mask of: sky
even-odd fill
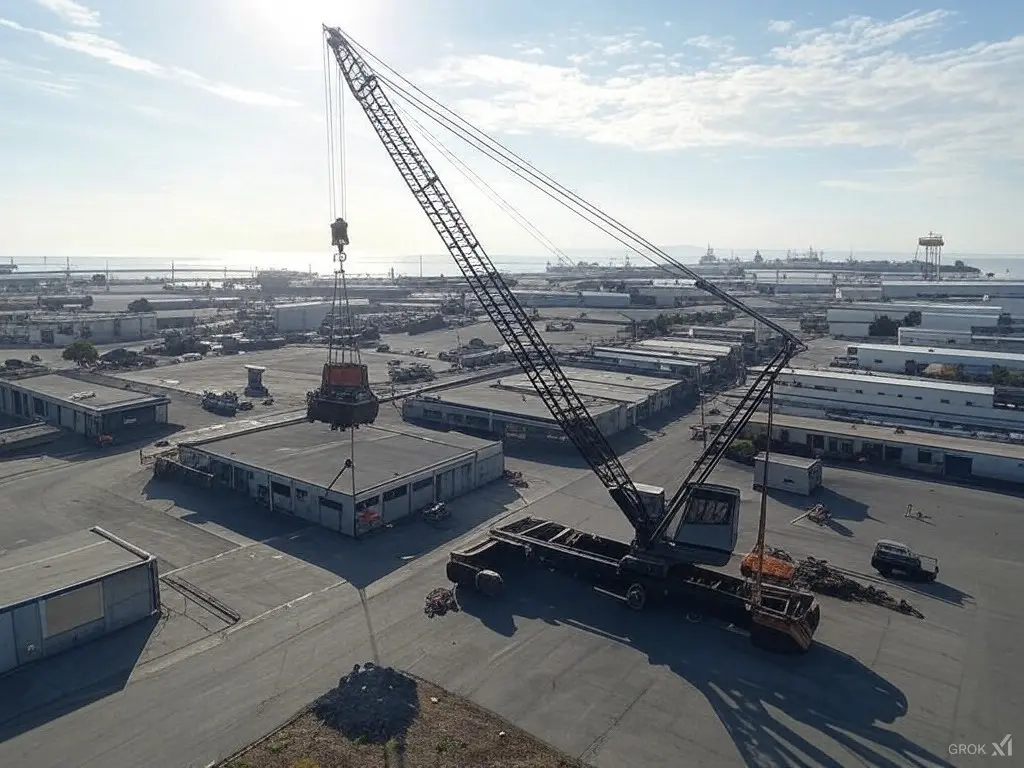
[[[942,231],[951,252],[981,254],[1024,254],[1018,214],[1024,186],[1024,4],[999,1],[917,6],[902,2],[720,1],[716,3],[499,0],[289,0],[0,0],[0,256],[119,256],[272,252],[287,260],[330,259],[329,221],[337,213],[350,221],[352,260],[369,265],[444,250],[353,98],[346,94],[343,120],[335,97],[334,162],[329,161],[321,23],[336,25],[398,72],[575,192],[660,246],[712,244],[719,250],[819,249],[913,253],[918,235]],[[555,260],[546,244],[574,253],[620,246],[428,120],[411,113],[447,151],[441,154],[415,124],[412,131],[489,252]],[[451,152],[532,223],[543,238],[517,225],[447,158]]]

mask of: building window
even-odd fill
[[[885,396],[886,393],[880,391],[876,393],[880,396]]]
[[[291,497],[291,490],[290,486],[276,481],[271,481],[271,490],[274,494]]]
[[[932,464],[932,453],[930,450],[926,450],[918,449],[918,463],[925,464]]]
[[[947,399],[942,399],[941,398],[940,403],[945,404],[949,404],[951,400]]]
[[[970,406],[968,407],[974,406],[974,403],[971,401],[965,401],[965,406]]]
[[[412,488],[414,492],[429,487],[433,484],[434,480],[431,476],[417,481],[412,484]]]
[[[875,359],[874,362],[874,364],[882,364],[885,362],[881,359]]]
[[[384,501],[387,502],[405,496],[407,492],[407,486],[403,485],[404,486],[397,487],[384,492],[383,497]]]
[[[301,501],[306,499],[308,495],[307,491],[300,489],[296,489],[295,492],[296,499]]]
[[[859,389],[856,389],[855,392],[857,394],[863,394],[863,390]]]
[[[380,495],[371,497],[370,497],[359,502],[355,505],[355,510],[357,513],[376,506],[380,503]]]
[[[319,502],[322,507],[333,509],[339,512],[344,512],[344,507],[342,503],[322,496],[319,498]]]

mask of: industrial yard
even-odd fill
[[[691,267],[487,140],[473,146],[625,245],[620,266],[557,256],[543,273],[508,273],[486,253],[358,46],[338,28],[323,27],[335,273],[227,269],[215,280],[131,279],[123,271],[18,273],[15,263],[0,271],[0,636],[0,765],[128,767],[140,766],[477,766],[960,765],[962,745],[1008,745],[1024,711],[1017,639],[1024,628],[1024,516],[1024,284],[986,279],[960,260],[942,265],[943,235],[922,235],[914,261],[876,267],[824,260],[819,250],[766,261],[705,254]],[[330,78],[336,63],[398,172],[458,267],[457,277],[416,275],[349,275],[349,222],[335,208],[335,120],[345,130]],[[664,269],[632,265],[634,254]]]
[[[822,616],[809,654],[787,659],[751,647],[743,631],[704,614],[635,613],[575,580],[546,572],[508,571],[508,592],[498,601],[458,588],[459,611],[432,618],[423,613],[426,592],[449,584],[448,558],[497,526],[537,517],[624,542],[634,529],[572,447],[528,376],[502,350],[502,336],[478,314],[429,331],[380,333],[359,354],[381,408],[373,423],[349,433],[306,419],[307,392],[319,387],[328,345],[306,338],[274,340],[277,333],[312,334],[325,307],[314,298],[284,302],[264,337],[231,342],[209,330],[210,351],[152,355],[154,365],[72,365],[55,349],[36,348],[38,360],[7,368],[0,384],[12,445],[0,466],[0,566],[29,583],[52,555],[67,571],[0,609],[0,655],[9,671],[0,680],[0,763],[59,766],[73,749],[81,765],[120,766],[209,763],[235,755],[327,693],[356,665],[370,662],[414,674],[441,703],[449,691],[586,765],[809,764],[951,765],[949,743],[999,741],[1021,716],[1012,640],[1024,625],[1019,538],[1022,447],[1013,404],[1019,362],[1005,345],[994,351],[962,330],[920,329],[961,335],[952,347],[899,345],[899,336],[864,339],[822,333],[778,373],[770,442],[765,409],[754,412],[737,440],[757,454],[729,453],[709,481],[739,491],[736,540],[724,562],[707,567],[737,578],[743,556],[757,545],[761,492],[755,469],[768,463],[765,543],[801,561],[815,557],[908,610],[818,595]],[[535,326],[555,352],[570,386],[637,484],[673,490],[748,385],[778,352],[779,335],[746,322],[674,309],[560,308],[552,291],[537,291]],[[904,541],[942,564],[936,581],[918,584],[884,577],[870,564],[878,540]],[[269,393],[233,416],[204,409],[204,393],[242,391],[252,382],[250,368]],[[121,566],[139,569],[128,603],[87,584],[115,583]],[[798,327],[786,301],[751,300],[785,329]],[[141,554],[132,559],[92,544],[99,530]],[[142,599],[146,567],[157,574],[159,615]],[[940,317],[978,315],[937,306],[922,321],[948,326]],[[421,380],[396,381],[396,367],[432,370]],[[113,446],[85,446],[79,441],[110,433]],[[259,748],[301,758],[273,739]],[[830,299],[815,294],[798,300],[823,309]],[[424,514],[441,504],[448,516],[437,524]],[[39,641],[25,643],[30,611]],[[671,286],[650,293],[656,303],[674,294]],[[165,701],[186,699],[194,705],[167,709]],[[207,309],[218,322],[235,309]],[[306,729],[323,719],[307,713]]]
[[[885,588],[908,599],[925,614],[924,620],[826,599],[816,650],[801,660],[768,659],[722,628],[653,614],[641,619],[568,580],[542,576],[536,598],[521,584],[501,604],[465,600],[462,612],[431,621],[423,615],[423,592],[443,581],[447,551],[473,527],[527,511],[611,535],[626,536],[625,522],[587,470],[507,457],[505,467],[523,472],[530,486],[512,491],[497,483],[453,502],[452,530],[403,525],[359,544],[303,520],[258,509],[249,500],[156,481],[131,455],[93,459],[86,475],[59,458],[5,463],[2,540],[23,547],[98,524],[159,557],[165,619],[148,637],[128,630],[15,673],[33,678],[3,678],[1,760],[18,765],[29,753],[35,765],[62,765],[72,746],[82,765],[160,765],[169,750],[195,765],[226,756],[280,724],[308,701],[328,691],[354,664],[372,660],[404,669],[469,698],[557,747],[594,765],[620,765],[628,759],[670,765],[697,758],[720,764],[738,764],[791,755],[790,747],[764,745],[760,732],[793,744],[804,762],[944,763],[951,739],[999,740],[1022,714],[1013,707],[1016,680],[999,672],[1015,659],[1012,641],[1024,617],[1013,597],[1022,587],[1014,541],[1021,533],[1018,498],[1001,493],[829,467],[823,499],[834,511],[830,528],[791,522],[805,502],[769,497],[768,542],[798,555],[813,553],[872,582],[865,562],[876,537],[908,538],[943,562],[942,587]],[[669,484],[700,447],[686,434],[694,413],[665,428],[660,438],[623,454],[628,469],[643,481]],[[757,500],[748,467],[725,463],[714,478],[742,489],[741,546],[743,552],[755,541]],[[167,709],[157,703],[189,696],[198,688],[210,692],[191,707]],[[109,752],[109,739],[126,731],[139,734],[130,751]],[[907,503],[928,512],[925,521],[904,518]],[[848,693],[840,707],[831,695],[837,679]],[[26,498],[46,515],[19,516]],[[688,716],[665,720],[665,701]],[[191,584],[217,601],[184,596]],[[187,745],[172,734],[191,732]]]

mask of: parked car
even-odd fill
[[[938,559],[915,552],[904,543],[884,539],[876,542],[871,561],[871,566],[883,576],[899,576],[910,580],[931,582],[935,580],[939,571]]]

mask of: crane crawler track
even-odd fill
[[[463,588],[477,589],[477,575],[482,571],[513,574],[519,564],[539,564],[587,581],[601,594],[617,599],[634,610],[659,605],[715,619],[749,633],[752,641],[760,647],[777,652],[800,653],[809,650],[820,619],[820,609],[812,594],[772,585],[763,585],[760,604],[756,607],[752,600],[752,582],[740,577],[684,561],[672,562],[662,561],[663,568],[652,568],[649,560],[638,562],[634,550],[626,543],[574,529],[556,522],[530,517],[526,517],[490,530],[485,538],[452,553],[447,568],[448,579]]]

